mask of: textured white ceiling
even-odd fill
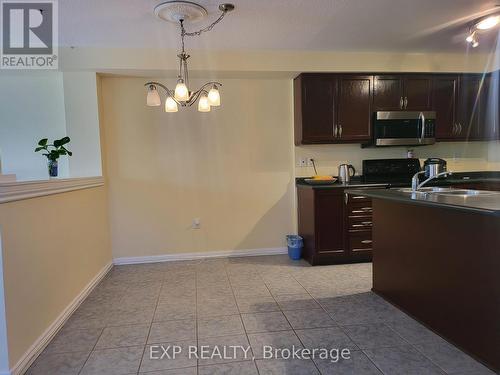
[[[427,52],[440,51],[461,52],[466,51],[465,32],[472,19],[492,11],[500,1],[484,0],[231,0],[237,8],[209,33],[187,40],[187,49],[259,50],[266,49],[277,50],[370,51]],[[62,46],[91,47],[158,48],[177,48],[179,44],[178,28],[174,25],[163,22],[154,17],[153,8],[160,0],[60,0],[60,41]],[[218,16],[217,6],[224,0],[199,0],[198,2],[207,8],[209,15],[207,19],[196,25],[187,25],[188,31],[205,25]],[[489,37],[481,39],[481,47],[476,50],[489,51],[496,45],[496,30]]]

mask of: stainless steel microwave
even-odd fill
[[[418,111],[380,111],[375,113],[374,126],[374,142],[375,146],[408,146],[429,145],[435,143],[435,123],[436,113],[432,111],[416,112]]]

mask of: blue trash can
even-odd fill
[[[286,237],[287,241],[288,251],[289,258],[293,260],[297,260],[301,259],[303,244],[303,238],[297,235],[287,235]]]

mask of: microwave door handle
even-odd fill
[[[423,143],[422,142],[425,136],[425,116],[422,111],[419,116],[419,117],[421,121],[421,135],[419,141],[419,143]]]

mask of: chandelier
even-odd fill
[[[207,15],[206,9],[199,5],[188,1],[168,1],[157,6],[154,11],[157,17],[167,21],[179,23],[180,27],[181,51],[177,56],[179,60],[179,72],[177,78],[177,82],[174,90],[169,89],[168,87],[158,82],[153,81],[145,83],[147,90],[147,106],[161,106],[162,102],[159,89],[163,90],[166,97],[164,107],[166,112],[177,112],[179,106],[184,107],[189,107],[198,101],[198,111],[203,112],[209,112],[212,106],[220,106],[220,97],[219,88],[223,85],[219,82],[213,81],[205,83],[196,91],[189,90],[189,77],[187,61],[190,55],[185,52],[185,36],[198,36],[205,32],[209,31],[224,18],[226,14],[234,9],[234,4],[223,4],[219,5],[220,15],[215,21],[205,28],[192,32],[186,32],[184,25],[184,21],[195,21],[200,19]]]

